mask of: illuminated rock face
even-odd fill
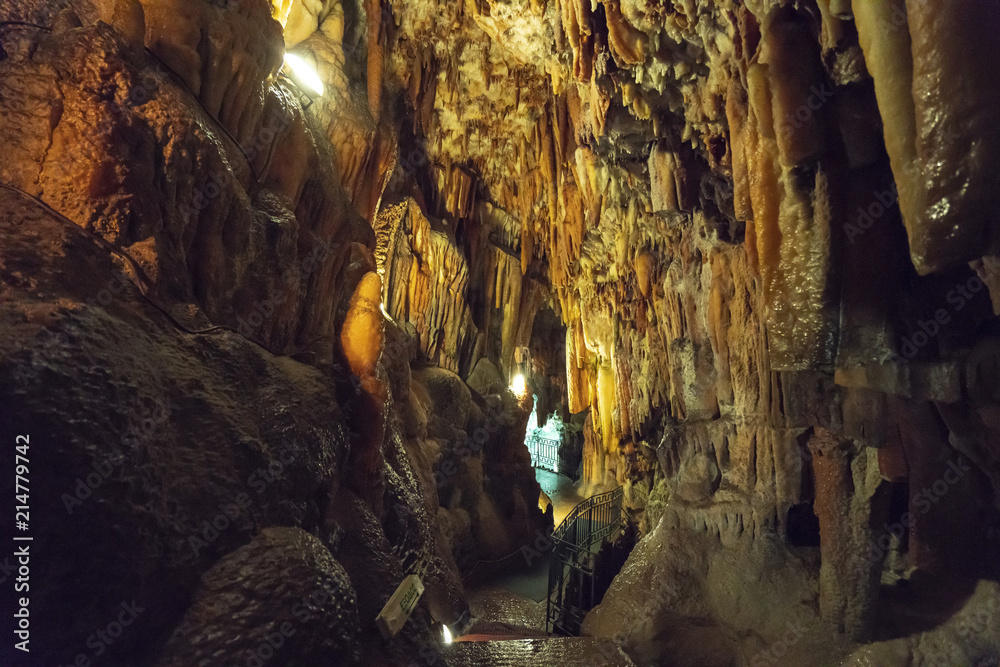
[[[272,77],[273,67],[239,65],[226,91],[252,98],[256,111],[234,98],[212,107],[206,88],[193,95],[186,81],[135,44],[137,12],[110,25],[54,12],[41,9],[27,17],[54,30],[3,29],[0,71],[5,159],[0,181],[44,202],[57,213],[9,189],[0,189],[3,354],[0,366],[3,438],[26,432],[39,449],[30,458],[54,472],[32,481],[53,502],[32,507],[49,560],[37,562],[39,583],[31,595],[49,619],[36,625],[31,651],[47,664],[74,663],[96,628],[117,617],[123,600],[143,608],[128,634],[102,652],[116,664],[195,664],[211,655],[239,661],[288,620],[297,639],[285,641],[284,661],[403,663],[420,651],[434,658],[438,620],[455,622],[466,608],[460,577],[441,519],[429,513],[395,419],[384,346],[373,323],[381,322],[380,289],[372,252],[375,235],[353,207],[322,128],[302,111],[295,88]],[[280,63],[280,28],[267,24],[266,4],[238,3],[241,8],[230,25],[226,7],[210,5],[217,17],[202,29],[235,36],[210,54],[221,68],[255,54],[265,63]],[[413,617],[404,636],[389,646],[376,639],[375,616],[416,555],[427,558],[426,605]],[[193,14],[181,12],[162,28],[154,52],[189,28]],[[302,601],[322,580],[331,584],[324,599]],[[274,541],[265,533],[283,528],[296,534]],[[311,624],[300,619],[304,605],[309,605]]]
[[[402,158],[386,196],[407,197],[453,232],[450,280],[460,280],[478,335],[492,336],[473,304],[482,302],[475,240],[486,236],[518,257],[523,277],[545,276],[550,295],[544,302],[564,325],[567,411],[582,415],[582,482],[589,491],[625,484],[630,509],[658,546],[647,545],[588,623],[589,631],[609,637],[622,632],[650,664],[669,658],[696,664],[777,660],[814,665],[819,654],[843,655],[858,642],[923,630],[891,626],[902,605],[878,586],[912,565],[939,576],[993,577],[987,554],[996,547],[998,462],[985,399],[971,400],[970,354],[978,349],[973,368],[994,363],[987,347],[996,299],[995,242],[993,189],[986,186],[995,139],[981,124],[995,114],[991,90],[965,93],[992,62],[991,10],[970,2],[945,20],[927,3],[851,3],[564,1],[557,2],[393,3],[397,43],[388,56],[389,80],[404,91],[413,124],[402,135]],[[917,494],[955,458],[979,462],[926,512]],[[902,539],[871,549],[907,510],[914,521]],[[785,657],[765,652],[801,620],[804,630]],[[961,52],[970,60],[970,77],[950,74]],[[767,600],[769,620],[749,611],[748,599]],[[471,339],[473,328],[451,324],[450,340]],[[668,588],[657,600],[640,593],[659,579]],[[959,660],[984,650],[967,641]],[[548,339],[535,316],[531,338]],[[718,638],[718,654],[703,653]],[[465,316],[451,307],[451,323]]]
[[[260,126],[270,79],[281,65],[282,43],[281,27],[272,20],[266,0],[247,0],[239,3],[177,2],[170,0],[149,0],[143,3],[146,44],[186,85],[199,100],[207,112],[219,120],[233,136],[242,143],[251,138],[250,133]]]
[[[357,393],[355,406],[358,413],[361,436],[352,452],[354,476],[351,483],[356,492],[373,506],[377,514],[381,514],[384,489],[381,477],[383,461],[382,447],[386,437],[386,414],[389,391],[388,384],[379,376],[379,363],[384,347],[384,322],[381,310],[381,281],[376,272],[369,272],[362,277],[350,301],[340,334],[340,348]]]
[[[54,30],[0,29],[0,181],[46,201],[69,222],[9,191],[0,191],[1,397],[44,440],[58,444],[39,459],[57,472],[38,491],[58,499],[123,442],[121,468],[101,484],[111,496],[39,519],[61,529],[46,548],[74,555],[75,570],[51,563],[39,633],[60,633],[51,660],[69,662],[98,621],[140,589],[165,600],[112,650],[122,664],[185,664],[217,649],[243,656],[268,621],[256,614],[223,645],[181,641],[184,617],[228,633],[221,597],[236,583],[284,603],[311,577],[325,578],[344,598],[323,608],[337,627],[337,642],[303,635],[288,647],[290,659],[406,664],[423,649],[434,657],[432,629],[466,611],[460,573],[479,558],[504,556],[545,529],[523,436],[531,406],[505,390],[513,374],[523,371],[543,413],[557,410],[578,428],[581,491],[596,492],[624,484],[627,510],[645,537],[584,631],[624,641],[642,664],[818,664],[856,654],[885,664],[974,663],[999,651],[995,552],[1000,546],[996,314],[1000,309],[996,214],[996,11],[986,2],[848,2],[569,0],[273,0],[102,0],[94,4],[17,0],[0,11]],[[429,559],[425,600],[399,641],[374,641],[374,618],[416,554]],[[285,46],[314,66],[327,91],[304,111],[302,91],[277,73]],[[290,566],[291,585],[273,587],[271,568],[292,550],[312,554]],[[946,612],[926,618],[895,582],[900,577]],[[136,421],[153,429],[137,445],[121,440]],[[253,503],[230,518],[224,510],[246,489]],[[255,562],[252,582],[229,581],[242,562]],[[92,601],[86,610],[68,608],[66,590]],[[212,528],[219,510],[232,529]]]

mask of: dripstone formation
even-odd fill
[[[0,12],[0,437],[31,436],[32,606],[32,664],[231,665],[447,664],[438,631],[469,618],[462,578],[480,560],[500,559],[550,531],[524,438],[535,395],[538,415],[562,417],[583,496],[624,486],[625,512],[642,537],[582,633],[615,641],[640,665],[990,665],[1000,659],[1000,254],[996,62],[1000,62],[1000,6],[987,0],[101,0],[13,0]],[[426,593],[398,638],[383,640],[374,620],[400,581],[422,561]],[[324,86],[321,95],[281,64],[286,50],[306,60]],[[139,613],[114,641],[88,639],[116,619],[124,603]],[[518,372],[527,378],[528,397],[507,389]]]

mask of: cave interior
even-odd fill
[[[245,667],[554,665],[1000,667],[1000,182],[1000,29],[998,0],[3,0],[0,10],[0,320],[0,427],[5,553],[0,556],[4,666]]]

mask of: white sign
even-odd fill
[[[407,621],[415,608],[425,588],[417,574],[410,574],[402,582],[387,602],[381,611],[376,621],[382,636],[387,639],[395,636]]]

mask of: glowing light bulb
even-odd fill
[[[521,373],[514,376],[511,382],[510,388],[513,393],[522,398],[526,392],[526,382],[524,377]]]
[[[443,640],[445,644],[451,644],[453,640],[452,641],[452,636],[450,631],[447,625],[443,626]]]
[[[313,67],[306,61],[302,58],[294,54],[286,53],[284,57],[284,62],[291,71],[292,78],[298,83],[310,89],[310,91],[320,96],[324,94],[324,86],[322,81]]]

